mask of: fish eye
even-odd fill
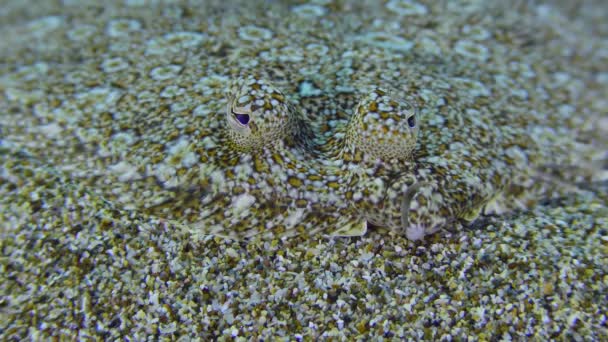
[[[245,114],[235,113],[233,110],[232,113],[235,117],[242,125],[246,125],[249,123],[250,119],[250,118],[249,114]]]
[[[415,115],[413,115],[409,117],[407,121],[410,128],[414,128],[416,126],[416,122]]]

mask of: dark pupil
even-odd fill
[[[234,114],[237,119],[241,124],[246,125],[247,125],[250,119],[249,115],[247,114],[236,114],[236,113]]]
[[[416,124],[415,116],[412,116],[408,118],[408,123],[409,127],[413,128],[417,125]]]

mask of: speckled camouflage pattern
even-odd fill
[[[464,5],[391,0],[378,7],[337,1],[302,4],[226,4],[214,1],[203,7],[177,4],[160,9],[132,4],[95,16],[68,2],[59,15],[36,17],[33,8],[30,21],[15,28],[22,38],[5,42],[1,80],[4,141],[13,151],[23,151],[75,177],[85,179],[96,192],[120,206],[184,224],[199,232],[232,236],[312,234],[361,235],[370,222],[417,240],[459,220],[473,221],[480,212],[503,211],[532,205],[536,199],[567,191],[567,186],[546,186],[547,174],[563,179],[568,166],[578,166],[570,182],[593,178],[585,166],[597,159],[598,133],[593,131],[599,113],[573,85],[594,77],[592,63],[567,71],[562,59],[551,61],[551,54],[564,53],[547,38],[559,31],[547,26],[518,33],[517,18],[504,17],[497,21],[469,20],[477,10]],[[454,11],[451,22],[435,21],[433,13]],[[223,11],[239,12],[232,16],[222,16]]]

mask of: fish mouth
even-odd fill
[[[409,213],[412,200],[417,193],[420,187],[424,185],[424,182],[416,182],[409,187],[407,189],[403,195],[401,203],[401,226],[404,231],[409,227]]]

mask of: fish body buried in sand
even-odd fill
[[[462,143],[458,150],[446,152],[449,163],[437,158],[416,159],[417,153],[425,153],[425,140],[417,141],[420,122],[417,117],[417,108],[406,101],[393,98],[388,91],[378,87],[369,87],[369,91],[356,95],[359,101],[344,124],[326,131],[304,115],[300,109],[289,103],[283,93],[268,82],[258,77],[249,76],[235,80],[230,90],[221,128],[205,138],[207,142],[216,139],[205,152],[222,163],[212,165],[201,175],[208,190],[202,202],[207,209],[194,227],[202,232],[238,238],[265,234],[282,236],[323,232],[336,236],[359,236],[365,234],[369,223],[386,228],[413,240],[418,240],[459,219],[473,221],[488,203],[504,191],[519,166],[514,157],[522,154],[516,144],[517,135],[502,134],[499,130],[492,132],[490,126],[469,124],[468,130],[486,130],[485,135],[475,132],[469,141]],[[482,145],[486,148],[508,146],[508,148],[496,148],[494,154],[475,152],[475,148]],[[476,141],[475,136],[485,137],[493,133],[493,137],[487,141]]]

